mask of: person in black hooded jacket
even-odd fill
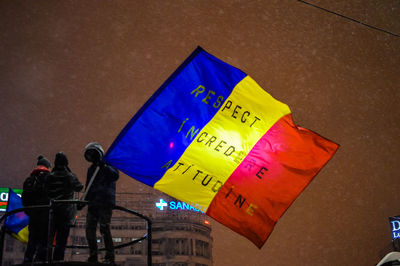
[[[102,159],[104,154],[104,151],[100,144],[96,142],[91,142],[86,146],[84,155],[87,161],[93,164],[88,168],[86,186],[87,193],[85,199],[89,202],[86,223],[86,235],[90,251],[88,262],[97,262],[98,253],[96,235],[97,223],[100,227],[100,233],[102,234],[106,251],[105,257],[103,262],[109,264],[115,264],[114,259],[115,261],[114,249],[110,229],[110,225],[112,214],[112,210],[115,203],[116,181],[118,180],[119,176],[118,170],[109,165],[105,164]]]
[[[29,263],[35,261],[44,261],[46,258],[48,226],[48,209],[37,209],[35,210],[26,210],[25,212],[29,217],[29,223],[28,227],[29,233],[29,237],[27,246],[24,257],[24,263]],[[49,199],[45,187],[45,183],[50,171],[51,164],[49,160],[43,156],[39,155],[36,168],[33,169],[29,177],[25,180],[23,185],[22,200],[24,207],[44,205],[49,205]]]
[[[56,153],[53,170],[47,178],[46,186],[48,197],[53,200],[69,200],[73,199],[74,192],[82,191],[83,185],[78,179],[75,174],[72,173],[68,166],[68,160],[66,156],[63,152]],[[53,221],[51,233],[51,239],[53,239],[56,233],[56,244],[53,255],[53,261],[60,261],[64,260],[64,256],[67,240],[74,216],[75,212],[74,205],[65,203],[59,204],[56,203],[53,213]]]

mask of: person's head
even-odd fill
[[[97,142],[91,142],[85,147],[84,156],[87,161],[93,163],[98,163],[102,161],[104,155],[104,151],[101,145]]]
[[[68,165],[68,161],[67,157],[64,152],[58,152],[55,157],[55,159],[54,164],[56,168],[65,167],[69,166]]]
[[[46,168],[50,168],[51,166],[51,164],[49,160],[42,155],[39,155],[37,159],[37,166],[45,166]]]

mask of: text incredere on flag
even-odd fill
[[[204,212],[211,217],[249,239],[260,248],[271,233],[276,222],[302,191],[335,153],[338,145],[309,130],[297,126],[293,123],[290,108],[286,105],[276,100],[266,92],[252,79],[242,71],[222,61],[198,47],[153,95],[124,128],[106,153],[105,161],[130,176],[171,196],[188,203]]]

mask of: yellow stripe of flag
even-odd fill
[[[193,129],[189,132],[181,132],[177,134],[183,134],[188,138],[194,139],[181,157],[153,187],[178,199],[188,203],[205,212],[219,189],[225,182],[257,142],[268,130],[271,126],[283,116],[291,112],[288,106],[276,100],[262,89],[253,79],[247,76],[235,86],[233,91],[210,122],[199,132]],[[189,117],[187,123],[191,122]]]

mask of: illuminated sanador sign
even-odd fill
[[[160,210],[162,211],[168,208],[171,210],[189,210],[204,213],[204,212],[199,209],[199,206],[189,204],[184,202],[178,201],[172,201],[166,202],[165,200],[161,199],[160,200],[160,201],[155,203],[156,207]]]

